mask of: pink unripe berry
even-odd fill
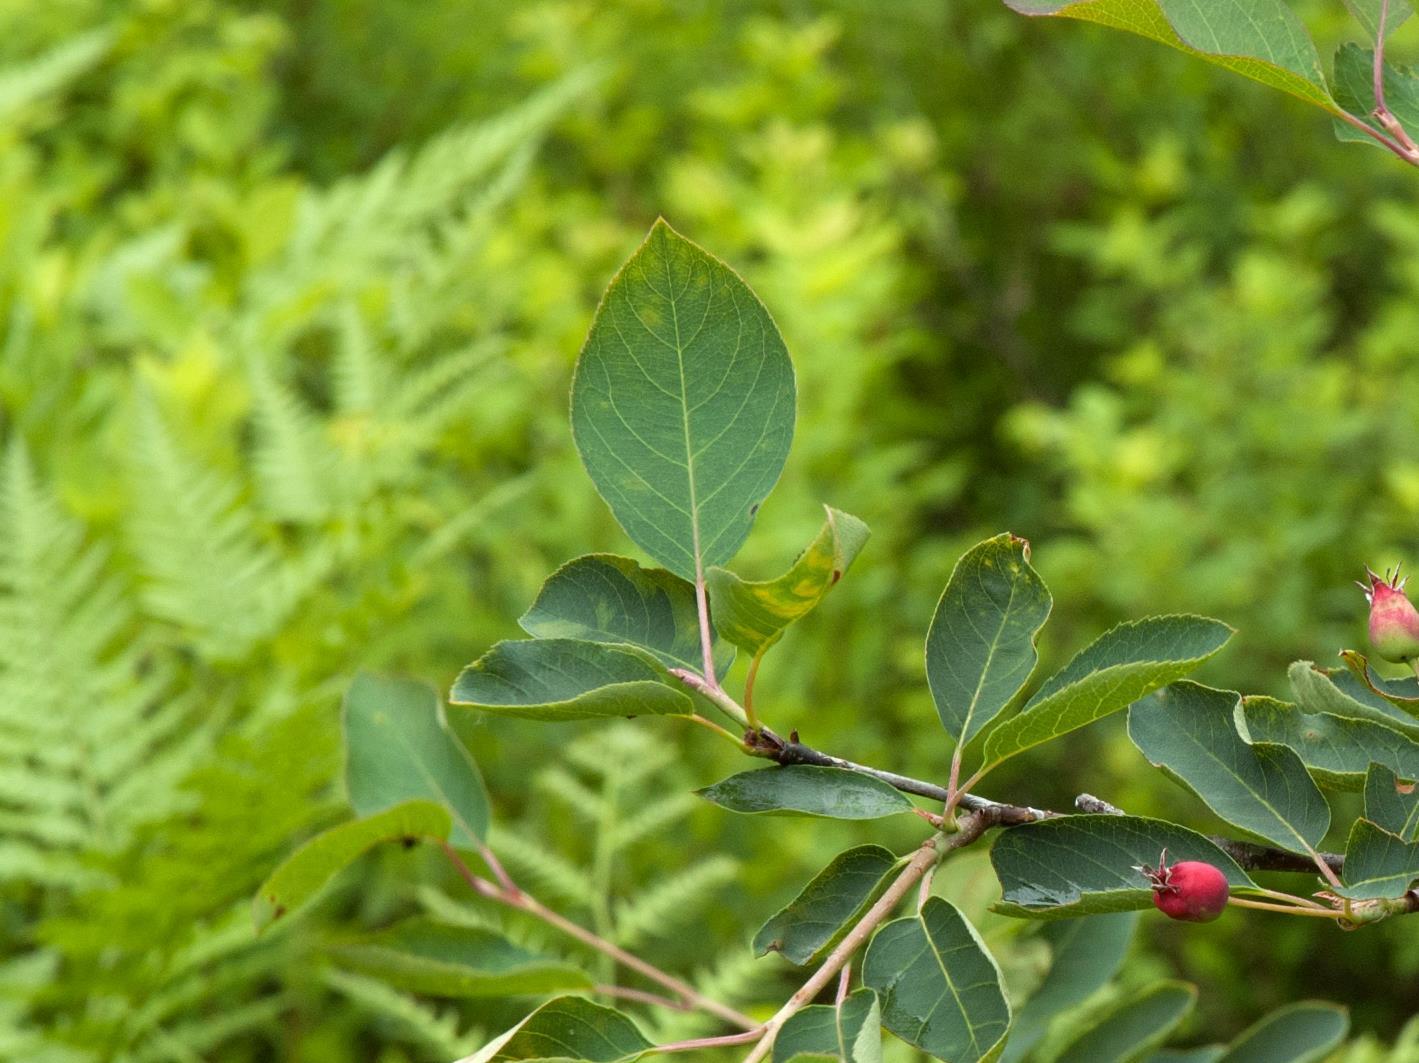
[[[1192,922],[1209,922],[1218,918],[1226,907],[1229,896],[1229,884],[1224,873],[1213,865],[1199,861],[1183,861],[1170,866],[1166,862],[1166,849],[1160,857],[1159,867],[1155,870],[1145,865],[1137,869],[1152,882],[1154,906],[1173,919]]]
[[[1365,592],[1370,604],[1368,630],[1370,643],[1379,657],[1392,662],[1406,662],[1419,656],[1419,613],[1404,592],[1406,580],[1401,580],[1397,568],[1392,578],[1388,574],[1383,578],[1366,568],[1369,585]]]

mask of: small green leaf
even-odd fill
[[[313,898],[338,873],[374,846],[383,842],[411,842],[423,839],[446,840],[452,828],[452,820],[447,810],[432,801],[414,800],[401,803],[374,815],[337,825],[307,841],[278,866],[258,890],[253,902],[253,918],[258,933],[276,920],[294,912]]]
[[[450,704],[473,707],[492,714],[551,721],[645,715],[689,714],[693,707],[687,694],[667,681],[662,668],[634,650],[569,639],[536,639],[500,642],[460,674],[451,691]]]
[[[792,765],[743,772],[696,792],[706,799],[731,811],[749,814],[771,813],[853,820],[874,819],[910,811],[914,806],[908,798],[884,782],[850,770],[807,765]]]
[[[447,729],[436,692],[426,684],[362,673],[358,674],[345,698],[344,712],[347,791],[356,815],[366,816],[408,799],[430,799],[444,806],[453,818],[452,843],[458,846],[474,847],[485,838],[489,820],[488,796],[476,764],[464,746]]]
[[[1092,643],[1042,686],[1017,716],[997,726],[985,740],[985,760],[990,767],[1018,753],[1086,725],[1122,709],[1139,698],[1187,674],[1222,648],[1234,630],[1221,622],[1202,617],[1181,615],[1150,618],[1117,626]]]
[[[1171,861],[1200,860],[1221,868],[1233,889],[1256,888],[1253,882],[1231,857],[1202,835],[1173,823],[1140,817],[1107,815],[1070,815],[1016,827],[1000,833],[991,850],[991,859],[1004,894],[995,909],[1008,915],[1051,918],[1152,908],[1152,886],[1136,867],[1156,864],[1165,848]]]
[[[460,1063],[510,1063],[514,1061],[543,1060],[558,1063],[620,1063],[636,1059],[653,1046],[628,1017],[615,1010],[578,997],[564,996],[546,1002],[515,1027]]]
[[[418,916],[371,935],[355,943],[336,947],[335,952],[344,966],[376,976],[397,987],[428,996],[468,998],[541,994],[558,990],[592,988],[593,980],[575,965],[532,954],[490,930],[446,923]]]
[[[1378,37],[1382,0],[1345,0],[1346,6],[1361,25],[1367,38],[1373,41]],[[1387,37],[1413,14],[1413,9],[1407,0],[1388,0],[1388,9],[1385,19],[1385,36]],[[1335,94],[1339,95],[1339,86]]]
[[[1055,1063],[1122,1063],[1133,1060],[1161,1043],[1192,1009],[1197,999],[1197,989],[1190,984],[1178,982],[1159,982],[1116,1005],[1062,1050]]]
[[[1107,982],[1121,964],[1138,921],[1136,912],[1121,913],[1058,921],[1046,924],[1041,935],[1050,945],[1051,963],[1045,978],[1016,1015],[1001,1063],[1016,1063],[1027,1055],[1043,1037],[1054,1017],[1081,1003]]]
[[[1288,677],[1297,700],[1305,711],[1374,721],[1399,730],[1412,738],[1419,737],[1419,720],[1396,708],[1382,697],[1364,687],[1356,677],[1342,670],[1325,670],[1308,661],[1293,662],[1288,671]]]
[[[851,565],[871,534],[866,524],[848,513],[825,506],[827,516],[823,528],[787,572],[772,581],[748,582],[725,568],[712,568],[705,573],[715,626],[724,638],[757,657],[778,641],[787,627],[815,608]]]
[[[1042,580],[1030,565],[1027,541],[1007,533],[979,543],[959,559],[938,602],[926,640],[926,674],[939,717],[955,745],[964,745],[1000,714],[1026,683],[1036,664],[1035,638],[1049,616],[1052,600]]]
[[[899,863],[894,854],[879,845],[864,845],[849,849],[839,854],[807,884],[794,900],[768,920],[755,936],[751,947],[757,956],[776,950],[793,964],[804,965],[816,962],[866,910],[885,887],[886,876]]]
[[[1318,781],[1332,789],[1361,790],[1371,762],[1385,764],[1406,777],[1419,777],[1419,743],[1382,724],[1367,720],[1301,712],[1293,705],[1268,698],[1248,696],[1243,700],[1236,720],[1246,741],[1282,745],[1293,750]]]
[[[883,1024],[900,1038],[938,1058],[956,1063],[990,1062],[999,1059],[1011,1021],[1011,1011],[1002,989],[999,968],[972,926],[951,903],[935,896],[928,898],[917,916],[897,920],[882,927],[870,943],[863,965],[862,982],[880,995]]]
[[[573,439],[595,486],[629,536],[656,561],[691,582],[708,567],[729,561],[747,536],[759,506],[777,481],[789,451],[794,426],[795,381],[788,353],[771,316],[747,285],[729,268],[659,220],[605,293],[577,362],[570,394]]]
[[[1217,1063],[1317,1063],[1341,1042],[1348,1030],[1348,1014],[1344,1008],[1326,1002],[1302,1001],[1279,1008],[1260,1020],[1236,1039]]]
[[[1338,109],[1326,87],[1317,51],[1302,23],[1282,0],[1210,0],[1205,4],[1190,0],[1007,0],[1008,6],[1025,15],[1058,15],[1094,22],[1147,37],[1199,57],[1335,113]]]
[[[1389,767],[1376,763],[1369,767],[1364,789],[1364,817],[1405,841],[1419,841],[1419,787],[1414,782],[1401,779]]]
[[[774,1043],[773,1063],[787,1063],[800,1056],[834,1060],[840,1063],[881,1063],[882,1057],[880,1005],[876,993],[869,989],[860,989],[847,997],[840,1006],[818,1005],[805,1008],[794,1015],[784,1025]]]
[[[1337,51],[1335,57],[1335,98],[1342,108],[1374,129],[1383,131],[1383,126],[1371,116],[1376,106],[1373,85],[1373,50],[1346,42]],[[1386,105],[1399,123],[1411,132],[1419,127],[1419,78],[1412,69],[1385,64],[1383,73]],[[1373,139],[1346,123],[1337,122],[1336,131],[1340,139],[1376,143]]]
[[[1399,897],[1408,891],[1419,875],[1419,842],[1408,842],[1365,819],[1359,819],[1353,825],[1349,836],[1342,875],[1343,888],[1334,891],[1352,900],[1362,900]]]
[[[1415,723],[1414,714],[1419,713],[1419,678],[1408,676],[1397,679],[1387,679],[1374,674],[1365,655],[1352,650],[1341,651],[1340,656],[1350,671],[1365,689],[1385,702],[1404,711],[1407,717],[1406,722]]]
[[[633,560],[608,554],[583,555],[561,567],[547,579],[533,604],[519,621],[522,628],[536,638],[585,640],[590,642],[634,645],[648,651],[667,666],[704,670],[694,585],[663,569],[645,569]],[[723,677],[734,659],[734,649],[716,637],[713,648],[717,676]]]
[[[1236,693],[1211,689],[1191,682],[1176,683],[1133,706],[1129,713],[1128,730],[1131,739],[1148,760],[1185,784],[1219,816],[1235,826],[1291,851],[1313,853],[1330,825],[1330,808],[1297,754],[1284,746],[1266,744],[1250,745],[1237,732],[1233,716],[1241,698]]]

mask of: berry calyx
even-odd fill
[[[1383,578],[1367,568],[1368,588],[1360,584],[1370,604],[1368,631],[1371,644],[1379,657],[1392,662],[1407,662],[1419,657],[1419,612],[1406,596],[1404,589],[1407,579],[1400,579],[1398,567],[1391,578],[1388,570]]]
[[[1224,873],[1213,865],[1199,861],[1184,861],[1169,866],[1166,860],[1167,852],[1163,850],[1156,870],[1146,865],[1135,868],[1152,882],[1154,906],[1173,919],[1192,922],[1209,922],[1218,918],[1228,904],[1230,886]]]

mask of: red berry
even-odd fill
[[[1191,922],[1209,922],[1219,917],[1228,903],[1229,885],[1224,873],[1213,865],[1198,861],[1185,861],[1169,866],[1166,862],[1166,850],[1164,850],[1157,870],[1144,866],[1137,869],[1151,881],[1153,888],[1153,900],[1156,907],[1171,918]]]

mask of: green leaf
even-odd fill
[[[1167,1049],[1153,1053],[1147,1059],[1146,1063],[1216,1063],[1226,1051],[1225,1045],[1208,1045],[1187,1049]]]
[[[536,639],[500,642],[456,677],[449,704],[473,707],[493,714],[548,721],[662,714],[689,714],[693,707],[686,692],[669,684],[659,664],[654,664],[634,650],[569,639]]]
[[[458,846],[474,847],[486,837],[489,820],[488,796],[478,768],[468,751],[447,729],[436,692],[423,683],[361,673],[355,677],[344,703],[347,791],[355,813],[363,817],[410,799],[430,799],[443,806],[453,818],[452,843]]]
[[[1366,819],[1359,819],[1353,825],[1349,836],[1341,878],[1345,886],[1334,891],[1352,900],[1362,900],[1398,897],[1407,892],[1419,875],[1419,842],[1409,842],[1383,829]]]
[[[1011,1011],[1002,989],[999,968],[972,926],[951,903],[934,896],[928,899],[917,916],[897,920],[882,927],[870,943],[863,965],[861,980],[881,997],[883,1024],[901,1039],[941,1059],[957,1063],[998,1060],[1011,1022]]]
[[[1405,841],[1419,840],[1419,789],[1413,781],[1403,780],[1383,764],[1371,764],[1366,778],[1364,792],[1364,817]]]
[[[1373,50],[1346,42],[1337,51],[1335,57],[1335,98],[1344,110],[1365,122],[1371,128],[1383,131],[1383,126],[1371,116],[1376,106],[1373,85]],[[1394,66],[1386,61],[1383,73],[1386,105],[1397,121],[1412,133],[1419,128],[1419,78],[1411,68]],[[1346,123],[1336,122],[1337,136],[1343,140],[1376,143],[1373,139]]]
[[[1419,678],[1408,676],[1397,679],[1388,679],[1374,675],[1364,655],[1352,650],[1345,650],[1339,654],[1352,674],[1370,693],[1405,712],[1407,723],[1415,723],[1414,714],[1419,712]]]
[[[334,949],[344,966],[373,975],[394,986],[428,996],[468,998],[541,994],[566,989],[592,988],[593,980],[575,965],[534,955],[490,930],[442,922],[419,916],[370,935],[358,942]]]
[[[1405,777],[1419,777],[1419,743],[1382,724],[1362,719],[1349,719],[1326,714],[1302,713],[1294,705],[1268,698],[1250,696],[1243,699],[1236,720],[1244,738],[1249,742],[1283,745],[1295,751],[1305,765],[1322,784],[1335,789],[1358,790],[1362,788],[1371,762],[1385,764]]]
[[[1378,37],[1382,0],[1345,0],[1345,5],[1360,23],[1365,32],[1365,36],[1372,41]],[[1385,23],[1386,38],[1413,14],[1413,9],[1408,0],[1389,0]]]
[[[1119,625],[1100,637],[1041,687],[1019,715],[997,726],[985,740],[985,760],[990,767],[1018,753],[1086,725],[1122,709],[1139,698],[1185,675],[1221,649],[1234,631],[1228,625],[1203,617],[1182,615],[1157,617]]]
[[[926,640],[926,674],[939,717],[956,745],[963,746],[999,715],[1025,684],[1037,664],[1036,637],[1049,615],[1052,600],[1043,582],[1029,564],[1028,541],[1006,533],[979,543],[959,559],[938,602]]]
[[[383,842],[407,842],[427,838],[445,840],[452,828],[452,820],[447,810],[432,801],[415,800],[402,803],[374,815],[337,825],[307,841],[276,868],[259,889],[253,903],[253,919],[258,932],[309,902],[334,876],[374,846]]]
[[[633,560],[608,554],[592,554],[567,562],[547,579],[530,609],[518,620],[522,628],[536,638],[581,640],[599,643],[630,644],[648,651],[667,666],[704,670],[694,585],[663,569],[645,569]],[[734,660],[734,649],[716,636],[713,648],[717,675],[723,677]]]
[[[1008,6],[1025,15],[1058,15],[1102,24],[1156,40],[1314,104],[1334,114],[1338,109],[1327,90],[1316,48],[1301,22],[1282,0],[1054,0],[1007,0]]]
[[[1241,698],[1235,693],[1179,682],[1135,705],[1129,712],[1128,731],[1131,739],[1149,761],[1185,784],[1220,817],[1237,827],[1291,851],[1314,853],[1330,824],[1330,808],[1297,754],[1284,746],[1267,744],[1251,745],[1237,733],[1233,715]]]
[[[874,819],[913,810],[913,802],[884,782],[847,769],[806,765],[791,765],[743,772],[696,792],[706,799],[731,811],[749,814],[771,813],[853,820]]]
[[[1008,915],[1049,918],[1153,908],[1150,882],[1135,868],[1158,863],[1162,850],[1167,849],[1171,861],[1194,860],[1209,862],[1223,871],[1233,889],[1256,888],[1253,882],[1232,858],[1201,834],[1173,823],[1140,817],[1107,815],[1070,815],[1016,827],[1000,833],[991,849],[991,860],[1002,887],[1002,900],[995,909]]]
[[[1016,1063],[1027,1055],[1045,1034],[1053,1018],[1084,1001],[1109,980],[1122,962],[1138,921],[1137,913],[1127,912],[1046,923],[1041,935],[1050,945],[1051,963],[1045,978],[1016,1014],[1001,1063]]]
[[[1344,1008],[1324,1002],[1302,1001],[1277,1009],[1252,1026],[1235,1040],[1217,1063],[1317,1063],[1342,1041],[1348,1028],[1348,1014]]]
[[[886,876],[898,863],[896,855],[881,846],[865,845],[849,849],[839,854],[805,886],[795,899],[769,919],[754,937],[752,946],[755,956],[777,951],[797,966],[816,963],[866,910],[885,887]]]
[[[1161,1043],[1192,1009],[1197,999],[1197,989],[1190,984],[1178,982],[1159,982],[1117,1004],[1062,1050],[1055,1063],[1122,1063],[1134,1059]]]
[[[715,626],[724,638],[757,657],[776,642],[787,627],[815,608],[851,565],[871,534],[866,524],[848,513],[825,506],[827,516],[823,528],[787,572],[773,580],[749,583],[725,568],[709,568],[706,578]]]
[[[618,1063],[635,1059],[653,1047],[629,1018],[617,1011],[578,997],[564,996],[545,1003],[515,1027],[460,1063],[505,1063],[509,1061],[542,1060],[570,1063],[581,1060],[590,1063]]]
[[[847,997],[840,1007],[820,1005],[803,1008],[785,1023],[774,1043],[773,1063],[787,1063],[801,1055],[836,1060],[842,1063],[881,1063],[882,1057],[880,1004],[876,993],[869,989],[860,989]]]
[[[1297,700],[1307,712],[1329,714],[1347,718],[1365,719],[1381,723],[1399,730],[1411,737],[1419,737],[1419,720],[1395,707],[1379,695],[1365,688],[1356,677],[1342,670],[1325,670],[1307,661],[1293,662],[1288,671],[1288,677]]]
[[[794,426],[795,387],[793,368],[779,333],[763,304],[730,268],[681,236],[661,219],[607,288],[576,366],[570,393],[573,440],[594,483],[629,536],[656,561],[690,581],[710,566],[728,562],[746,538],[759,507],[779,477],[789,450]]]

